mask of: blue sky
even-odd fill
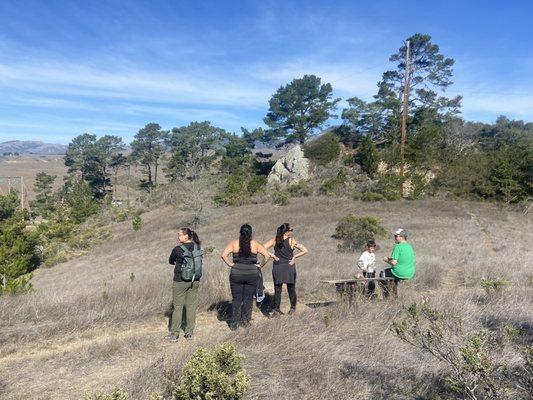
[[[249,128],[261,126],[271,95],[281,86],[307,73],[315,74],[333,85],[335,96],[344,99],[354,96],[371,99],[382,72],[392,67],[387,58],[398,49],[406,37],[417,32],[430,34],[443,54],[456,60],[454,83],[447,92],[451,95],[463,94],[463,115],[466,119],[491,122],[500,114],[533,122],[533,26],[530,21],[533,10],[533,0],[484,1],[480,0],[393,1],[219,1],[45,1],[3,0],[0,5],[0,140],[38,140],[66,144],[75,136],[84,132],[119,135],[129,142],[135,133],[148,122],[159,122],[166,130],[196,120],[209,120],[215,125],[236,132],[243,126]]]

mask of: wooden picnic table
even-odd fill
[[[394,297],[397,297],[397,285],[390,285],[395,283],[395,279],[388,277],[362,278],[355,277],[353,278],[329,279],[320,281],[321,283],[334,284],[336,288],[336,292],[340,294],[342,298],[346,297],[351,305],[353,301],[354,296],[356,292],[364,293],[369,282],[376,282],[378,281],[386,283],[388,285],[393,286],[392,292]]]

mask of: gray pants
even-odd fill
[[[183,311],[185,308],[186,316],[186,322],[184,330],[185,334],[192,334],[194,330],[195,325],[197,302],[197,296],[199,285],[199,281],[194,282],[173,282],[173,311],[170,330],[173,333],[178,337],[182,322],[182,317]]]

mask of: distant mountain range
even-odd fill
[[[19,155],[26,154],[51,155],[60,155],[65,154],[67,147],[66,145],[45,143],[40,141],[23,141],[16,140],[12,141],[7,141],[0,144],[0,156],[9,153],[18,153]]]

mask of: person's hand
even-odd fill
[[[275,256],[277,255],[271,254],[270,255],[272,259],[273,257],[273,260],[278,261],[279,261],[279,257]]]
[[[235,264],[236,263],[233,263],[228,266],[231,268],[233,268]]]
[[[383,260],[384,262],[388,263],[389,261],[389,257],[384,257]]]
[[[261,269],[263,266],[259,263],[257,263],[255,264],[257,268]]]
[[[293,258],[289,261],[289,265],[294,266],[295,264],[295,257],[291,257]]]

